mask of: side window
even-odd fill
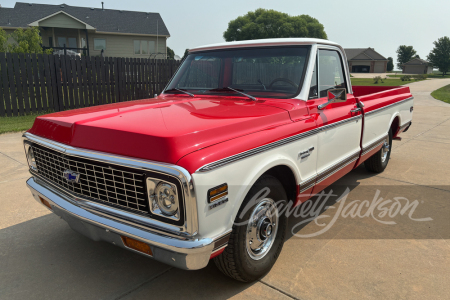
[[[317,56],[316,59],[314,63],[313,73],[312,75],[308,99],[315,99],[318,97],[318,93],[317,74]]]
[[[319,97],[327,97],[327,90],[338,88],[346,88],[346,83],[343,68],[342,62],[340,56],[338,52],[333,50],[319,50],[319,60],[318,58],[319,66]]]

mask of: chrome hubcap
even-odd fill
[[[258,203],[253,210],[247,226],[246,241],[246,248],[249,255],[252,259],[257,260],[262,259],[270,251],[275,239],[278,227],[278,220],[279,218],[277,209],[274,201],[267,197]]]
[[[387,158],[388,154],[390,150],[390,146],[387,140],[385,140],[381,150],[381,158],[382,162],[385,162]]]

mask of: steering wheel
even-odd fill
[[[298,88],[298,85],[292,81],[286,78],[277,78],[273,80],[268,86],[269,88],[272,87],[272,86],[275,82],[282,81],[287,83],[295,87],[296,88]]]

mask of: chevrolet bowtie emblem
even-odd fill
[[[342,96],[343,90],[338,91],[334,90],[336,91],[328,91],[328,97],[329,101],[334,100],[337,98],[340,98],[341,94]]]
[[[68,182],[73,183],[79,183],[79,180],[80,174],[70,170],[66,170],[63,172],[63,176]]]

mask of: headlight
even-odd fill
[[[149,197],[149,203],[151,212],[154,214],[178,220],[179,218],[179,200],[177,191],[177,187],[173,184],[168,182],[152,178],[147,178],[147,186]]]
[[[155,195],[157,199],[157,203],[162,212],[167,215],[170,216],[174,215],[178,210],[178,199],[176,199],[176,188],[172,185],[164,182],[160,182],[155,190]]]
[[[28,143],[26,143],[24,144],[25,148],[25,153],[27,158],[28,164],[31,169],[35,171],[37,171],[37,167],[35,158],[32,146]]]

